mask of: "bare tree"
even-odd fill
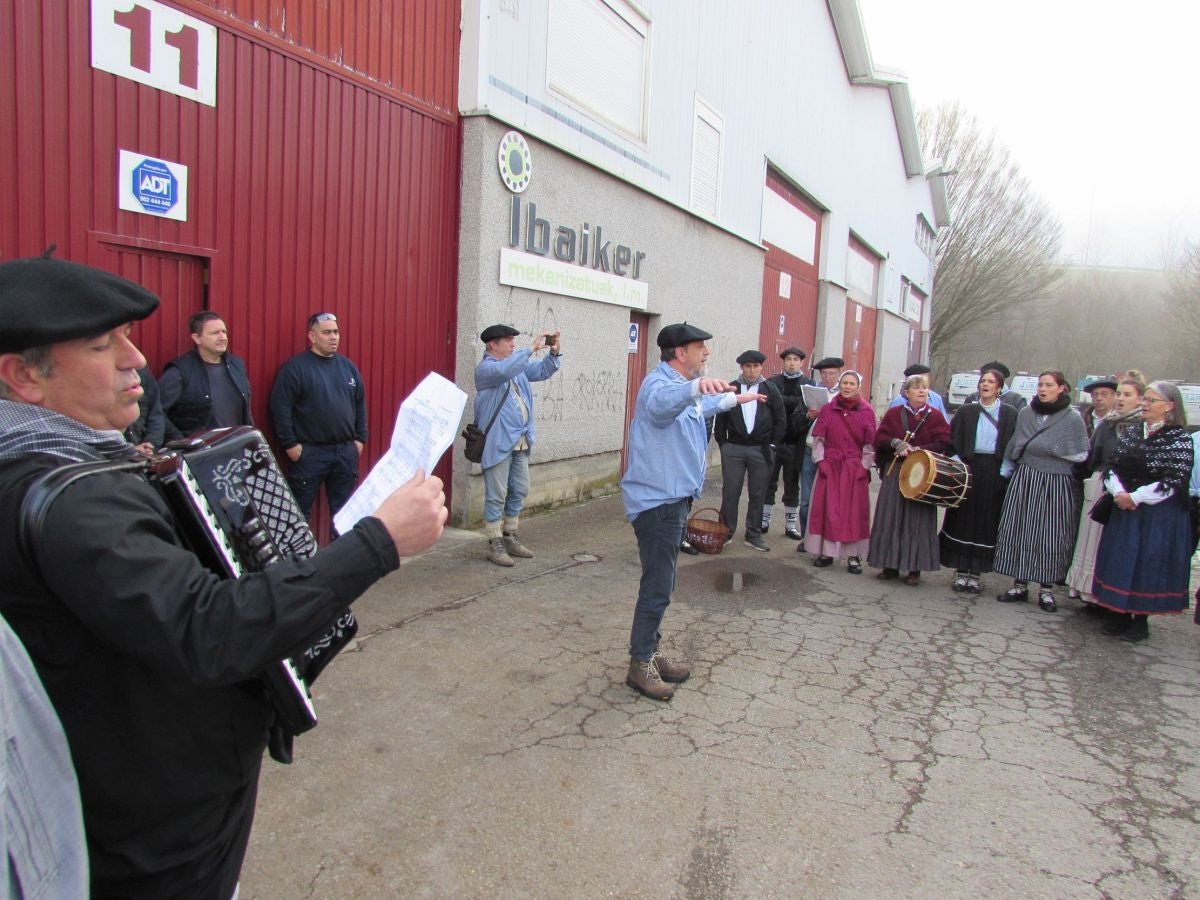
[[[1042,298],[1063,274],[1058,261],[1063,229],[1043,199],[1037,195],[994,133],[984,134],[977,120],[956,104],[944,104],[935,110],[925,109],[917,116],[925,156],[941,158],[948,171],[951,223],[938,237],[934,283],[931,334],[931,361],[938,372],[955,356],[956,346],[964,338],[1004,319],[1012,321],[1011,313]]]
[[[1196,345],[1200,343],[1200,242],[1185,244],[1177,264],[1171,273],[1166,294],[1166,307],[1173,320],[1173,327],[1177,335],[1191,350],[1194,358]]]

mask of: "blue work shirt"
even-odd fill
[[[940,394],[931,389],[928,395],[928,404],[932,407],[940,411],[944,416],[947,413],[943,399]],[[889,408],[900,406],[905,404],[906,400],[904,393],[900,392],[889,404]]]
[[[1200,432],[1194,432],[1192,436],[1194,451],[1194,461],[1189,484],[1189,495],[1193,497],[1200,497]]]
[[[561,355],[547,354],[543,360],[533,360],[531,348],[518,349],[501,361],[486,352],[475,370],[476,397],[474,403],[475,421],[479,428],[486,429],[500,403],[504,404],[487,435],[481,466],[485,469],[495,465],[511,452],[523,434],[531,448],[535,441],[534,414],[531,382],[549,379],[561,366]],[[509,381],[513,382],[528,411],[528,420],[524,421],[520,405],[513,396]]]
[[[735,394],[703,395],[699,394],[699,379],[687,380],[666,362],[661,362],[644,380],[638,393],[634,418],[630,427],[628,449],[628,466],[621,483],[627,518],[632,521],[640,513],[652,508],[689,497],[699,498],[707,466],[707,435],[705,419],[737,404]]]

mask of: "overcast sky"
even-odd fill
[[[1161,268],[1171,242],[1200,241],[1200,101],[1195,58],[1200,57],[1200,0],[1009,0],[1003,3],[972,0],[860,0],[875,64],[907,74],[916,107],[955,99],[1002,138],[1033,185],[1057,213],[1065,229],[1064,256],[1074,262],[1093,262],[1104,265]]]

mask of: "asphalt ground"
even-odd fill
[[[737,540],[716,556],[680,557],[677,589],[664,623],[664,643],[690,657],[694,673],[669,703],[650,701],[625,686],[629,629],[640,570],[634,537],[616,496],[525,520],[521,536],[537,555],[505,570],[486,562],[479,534],[451,530],[431,552],[407,562],[359,601],[360,635],[315,685],[320,727],[299,739],[293,766],[264,762],[257,819],[242,877],[242,898],[529,897],[1200,897],[1200,630],[1187,615],[1152,619],[1150,640],[1133,646],[1102,634],[1098,623],[1063,598],[1058,614],[993,600],[1007,580],[990,575],[980,596],[955,595],[948,570],[925,577],[919,588],[847,573],[844,564],[821,570],[778,533],[768,535],[771,553],[755,552]],[[705,500],[713,506],[719,485],[710,482]]]

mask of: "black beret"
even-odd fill
[[[763,364],[766,360],[766,356],[757,350],[747,350],[741,354],[736,358],[736,362],[740,365],[749,364]]]
[[[1090,394],[1094,389],[1104,387],[1110,388],[1116,390],[1118,386],[1118,380],[1114,377],[1108,376],[1104,376],[1091,381],[1080,389]]]
[[[793,355],[797,356],[802,360],[807,359],[807,354],[799,348],[795,347],[790,347],[779,353],[779,358],[782,359],[789,355]]]
[[[520,334],[519,330],[506,325],[498,324],[487,327],[481,334],[480,339],[485,343],[507,337],[514,337]]]
[[[835,368],[839,369],[843,368],[845,364],[843,359],[836,357],[825,357],[812,365],[812,370],[819,370],[831,368]]]
[[[1003,379],[1008,379],[1011,374],[1009,368],[1002,363],[995,361],[986,363],[980,367],[980,373],[990,370],[995,371],[1002,375]]]
[[[932,371],[930,367],[922,364],[917,363],[909,366],[904,370],[903,374],[906,378],[911,376],[928,374]]]
[[[107,271],[59,259],[39,257],[13,260],[0,264],[0,353],[18,352],[35,347],[99,335],[123,324],[144,319],[158,307],[159,299],[147,289]]]
[[[686,322],[664,326],[657,335],[656,343],[659,347],[664,349],[684,346],[693,342],[709,340],[714,336]]]

